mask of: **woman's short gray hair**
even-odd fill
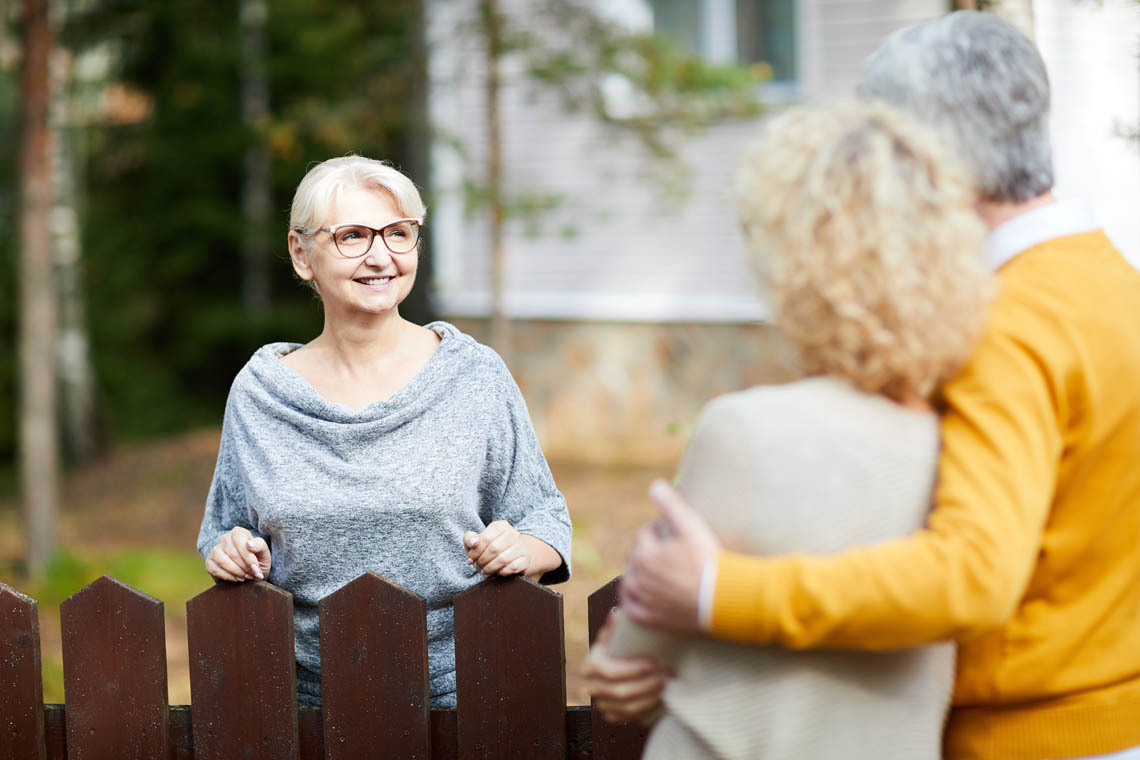
[[[407,217],[422,219],[425,213],[425,207],[415,184],[406,176],[386,162],[355,155],[327,159],[310,169],[297,187],[291,207],[290,228],[305,236],[311,236],[324,221],[343,190],[359,188],[385,190],[392,196],[399,212]]]
[[[1011,24],[988,12],[960,11],[897,31],[867,59],[858,92],[860,97],[881,98],[908,111],[939,130],[970,164],[983,197],[996,201],[1026,201],[1052,189],[1053,171],[1048,125],[1050,90],[1044,62],[1031,41]]]

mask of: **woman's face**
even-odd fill
[[[394,254],[386,247],[380,235],[376,235],[367,254],[356,258],[347,258],[338,251],[330,233],[318,230],[310,251],[301,251],[292,235],[290,247],[295,269],[303,279],[315,281],[327,313],[332,314],[359,312],[378,314],[394,309],[406,298],[414,283],[418,262],[418,248],[404,254]],[[378,189],[353,188],[344,190],[320,226],[329,227],[349,223],[360,224],[377,230],[404,216],[388,193]]]

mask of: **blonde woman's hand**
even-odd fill
[[[525,574],[531,565],[532,557],[531,547],[526,539],[537,540],[520,532],[505,521],[500,520],[490,523],[480,534],[470,530],[464,534],[464,545],[466,549],[469,563],[474,564],[485,576]]]
[[[241,581],[249,579],[263,579],[267,577],[272,563],[271,553],[265,540],[259,537],[255,538],[248,529],[238,526],[223,534],[205,560],[205,566],[208,573],[215,578],[228,581]]]
[[[587,691],[593,699],[595,707],[602,712],[607,721],[614,723],[637,721],[647,723],[652,721],[661,707],[663,690],[671,674],[649,657],[619,658],[609,654],[609,643],[616,620],[611,612],[581,669]]]

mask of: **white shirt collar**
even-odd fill
[[[999,225],[990,233],[987,243],[989,262],[995,271],[1020,253],[1041,243],[1058,238],[1092,231],[1100,228],[1086,204],[1078,200],[1065,200],[1051,203],[1021,214]]]

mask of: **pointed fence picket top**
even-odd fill
[[[562,595],[520,576],[504,577],[495,576],[454,597],[455,642],[457,673],[457,729],[460,760],[481,758],[528,759],[566,757],[566,698]]]
[[[167,752],[167,687],[164,609],[163,602],[105,575],[65,599],[60,605],[68,758],[163,758]]]
[[[603,718],[600,711],[594,708],[591,715],[593,750],[593,757],[601,760],[640,757],[642,753],[648,732],[647,728],[631,723],[612,724]],[[618,603],[618,587],[622,576],[617,576],[608,583],[595,591],[588,598],[588,616],[589,640],[592,645],[611,611]]]
[[[241,583],[222,582],[187,602],[187,624],[192,702],[192,729],[195,760],[298,760],[299,742],[293,626],[292,594],[260,580]]]
[[[375,573],[369,571],[319,602],[325,760],[352,760],[372,756],[427,759],[431,757],[426,618],[426,600]]]
[[[44,718],[37,602],[0,582],[0,760],[45,760]]]

